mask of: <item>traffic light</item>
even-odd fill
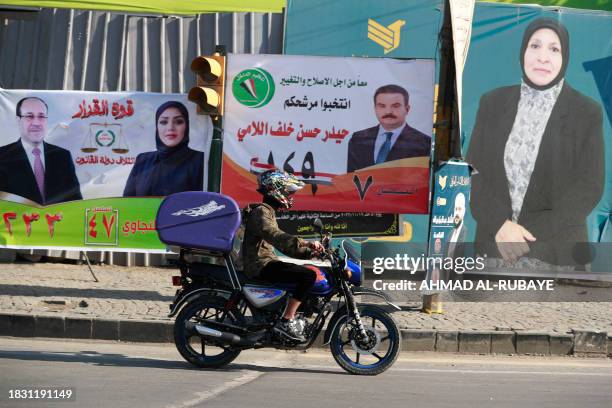
[[[209,56],[199,56],[194,59],[191,64],[191,70],[197,75],[197,86],[191,89],[188,94],[188,99],[193,102],[198,106],[198,114],[214,116],[222,116],[224,111],[224,90],[226,57],[216,53],[215,55]]]

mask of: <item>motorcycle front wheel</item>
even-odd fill
[[[377,307],[369,306],[360,310],[360,318],[366,333],[365,338],[361,333],[354,318],[345,315],[341,317],[331,335],[330,349],[335,360],[343,369],[352,374],[363,375],[377,375],[388,369],[396,360],[400,351],[401,335],[396,323],[386,311]]]
[[[242,316],[238,311],[224,312],[225,299],[217,297],[199,299],[186,305],[177,316],[174,326],[174,339],[178,352],[190,363],[201,368],[218,368],[226,365],[233,361],[241,352],[228,346],[214,344],[200,336],[195,329],[196,324],[206,325],[206,321],[211,321],[238,325],[242,323]]]

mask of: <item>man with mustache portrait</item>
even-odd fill
[[[414,157],[430,156],[431,144],[431,138],[423,133],[413,128],[406,123],[406,118],[410,110],[408,91],[401,86],[390,84],[378,88],[374,95],[374,108],[379,124],[373,127],[358,131],[353,134],[349,142],[347,165],[347,173],[389,161]]]

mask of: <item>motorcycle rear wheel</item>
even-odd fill
[[[200,336],[193,326],[197,324],[205,324],[206,320],[213,320],[220,323],[241,324],[243,320],[241,313],[235,310],[221,317],[226,300],[219,297],[212,297],[198,300],[186,305],[177,316],[174,326],[174,339],[178,352],[190,363],[201,368],[218,368],[229,364],[240,354],[240,350],[226,346],[216,345]]]
[[[377,375],[388,369],[396,360],[400,352],[401,337],[400,332],[393,318],[385,310],[372,306],[367,306],[360,310],[360,317],[367,334],[367,339],[361,339],[356,321],[347,315],[342,316],[331,335],[330,349],[335,361],[347,372],[358,375]]]

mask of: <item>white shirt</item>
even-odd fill
[[[40,156],[44,171],[45,167],[45,162],[44,143],[41,143],[36,146],[29,142],[21,138],[21,142],[29,161],[33,172],[34,172],[34,168],[35,160],[36,156],[32,152],[35,147],[38,147],[40,151]]]
[[[374,163],[376,161],[378,154],[381,149],[387,138],[385,133],[392,132],[391,143],[390,151],[392,149],[395,143],[399,137],[406,125],[405,124],[391,131],[385,130],[383,126],[379,125],[379,129],[377,137],[375,141],[374,150]]]

